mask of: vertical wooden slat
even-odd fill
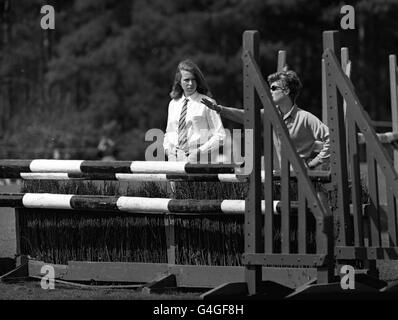
[[[342,49],[341,47],[341,65],[344,73],[349,77],[351,77],[350,76],[349,72],[347,75],[347,67],[349,60],[349,54],[348,49],[347,47],[343,47]],[[344,119],[346,119],[346,112],[347,104],[346,100],[344,100],[343,105],[344,115]]]
[[[245,119],[244,122],[245,128],[253,131],[253,138],[249,143],[249,147],[246,151],[247,159],[252,164],[249,179],[249,188],[248,195],[246,199],[245,214],[245,253],[259,253],[261,244],[261,156],[261,139],[260,104],[253,85],[249,71],[249,65],[243,64],[243,83]],[[257,265],[246,265],[245,272],[245,277],[248,288],[249,295],[254,294],[259,291],[262,278],[261,266]],[[257,31],[245,31],[243,35],[243,55],[251,54],[254,60],[258,60],[259,44],[259,35]]]
[[[368,178],[370,204],[368,212],[369,213],[370,235],[370,242],[371,246],[380,246],[381,240],[380,228],[379,209],[378,185],[377,172],[377,164],[374,158],[371,150],[367,149]]]
[[[343,47],[342,49],[341,47],[341,66],[343,71],[346,75],[349,79],[350,77],[351,70],[350,68],[351,64],[349,64],[349,52],[347,47]],[[344,120],[346,128],[346,132],[347,132],[346,113],[347,106],[347,102],[344,98],[344,95],[343,98],[343,106]],[[349,153],[348,148],[348,133],[346,136],[346,140],[347,154]],[[348,155],[348,160],[347,165],[349,169],[350,166],[350,158]],[[350,179],[350,171],[348,171],[348,176]]]
[[[20,233],[21,228],[20,223],[21,223],[20,218],[21,214],[20,209],[16,208],[15,209],[15,224],[16,242],[16,256],[22,255],[21,254],[21,231]]]
[[[264,241],[264,253],[272,253],[273,251],[273,186],[273,153],[274,149],[273,142],[273,132],[272,125],[268,117],[264,117],[263,126],[264,130],[263,134],[264,144],[264,198],[265,202]]]
[[[397,244],[397,227],[396,206],[396,200],[393,191],[394,190],[388,189],[388,185],[387,187],[387,204],[388,226],[389,242],[389,246],[394,246],[394,248]]]
[[[397,60],[396,55],[390,55],[389,58],[390,85],[391,104],[392,118],[392,132],[398,132],[398,95],[397,72]],[[394,159],[394,166],[396,171],[398,172],[398,150],[394,149],[393,153]]]
[[[362,208],[361,195],[362,189],[361,187],[359,155],[357,130],[356,127],[355,120],[350,113],[347,116],[347,121],[348,143],[349,161],[351,168],[351,189],[352,197],[354,229],[354,242],[355,246],[364,246],[363,223]]]
[[[341,246],[351,245],[353,241],[352,233],[352,228],[350,220],[348,182],[346,139],[343,108],[341,99],[338,95],[336,80],[332,72],[332,67],[328,61],[325,65],[326,71],[326,80],[328,124],[330,136],[331,154],[331,163],[332,181],[333,185],[337,187],[337,206],[334,210],[339,217],[340,225],[339,235],[336,243]],[[339,40],[337,31],[325,31],[323,34],[323,41],[324,51],[328,48],[333,52],[339,52]]]
[[[264,253],[273,253],[273,237],[274,239],[273,228],[274,223],[273,214],[273,167],[274,162],[279,163],[278,157],[274,158],[273,131],[273,127],[268,117],[263,117],[263,128],[264,150],[264,172],[265,176],[264,181],[264,197],[265,203],[264,232]],[[278,50],[277,68],[277,72],[283,71],[283,69],[286,63],[286,51],[282,50]]]
[[[307,253],[307,228],[306,199],[305,194],[302,187],[301,189],[300,186],[300,181],[299,179],[297,183],[298,195],[299,208],[298,211],[298,253],[303,254]]]
[[[167,263],[170,264],[176,264],[176,255],[175,234],[175,222],[174,215],[167,215],[164,217],[165,233],[166,237],[167,257]]]
[[[322,83],[322,122],[327,125],[328,123],[328,116],[327,101],[327,97],[326,80],[327,82],[326,75],[326,68],[325,61],[323,58],[321,61],[321,67],[322,75],[321,79]]]
[[[282,203],[281,218],[281,247],[282,253],[290,253],[290,192],[289,188],[290,180],[290,164],[286,154],[287,153],[283,144],[282,147],[281,170],[281,199]]]
[[[278,53],[278,57],[277,72],[279,72],[283,71],[283,70],[286,65],[286,51],[283,50],[279,50]]]
[[[391,104],[392,128],[392,132],[398,132],[398,90],[397,75],[398,71],[397,66],[397,60],[396,55],[390,55],[389,58],[390,87]],[[398,150],[394,148],[393,153],[393,158],[395,171],[398,172]],[[390,200],[388,197],[388,211],[393,210],[395,216],[398,205],[397,200],[390,204]],[[397,243],[398,239],[393,238],[394,243]],[[388,194],[387,197],[392,196]],[[390,208],[391,205],[393,209]],[[393,192],[387,191],[391,193]],[[396,233],[396,228],[395,230]]]

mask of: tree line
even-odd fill
[[[266,0],[176,0],[172,1],[154,0],[104,0],[32,1],[0,0],[1,13],[0,70],[0,106],[1,158],[51,157],[53,149],[68,150],[67,158],[93,159],[97,157],[96,148],[102,135],[107,134],[115,139],[118,159],[140,160],[144,158],[144,150],[149,143],[144,142],[145,132],[152,128],[165,129],[170,91],[176,67],[180,59],[191,58],[200,66],[211,88],[214,97],[220,104],[242,107],[242,33],[246,30],[259,30],[261,39],[259,64],[265,76],[276,71],[277,50],[287,50],[287,64],[302,77],[304,89],[298,101],[301,107],[321,117],[321,75],[322,31],[340,28],[342,2],[335,0],[320,1]],[[397,47],[397,6],[394,1],[359,0],[349,3],[355,7],[356,29],[347,31],[341,30],[342,45],[349,47],[352,64],[352,77],[356,90],[373,120],[390,120],[388,55],[394,53]],[[55,7],[55,30],[41,30],[40,25],[40,9],[45,3]],[[227,128],[239,128],[239,124],[223,121]]]

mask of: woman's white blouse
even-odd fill
[[[215,104],[215,100],[197,92],[188,97],[186,121],[188,141],[188,145],[189,149],[194,149],[199,148],[201,153],[209,152],[219,148],[224,142],[226,134],[219,114],[213,110],[210,109],[200,102],[204,98],[213,101]],[[179,99],[170,101],[168,109],[168,120],[163,144],[165,151],[171,152],[174,151],[178,143],[178,132],[179,120],[185,96],[184,95]]]

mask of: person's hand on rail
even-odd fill
[[[208,107],[209,108],[217,112],[218,113],[220,113],[222,109],[222,106],[215,104],[209,100],[204,98],[201,100],[201,104],[202,103]]]

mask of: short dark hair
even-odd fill
[[[197,83],[197,91],[202,94],[212,97],[209,87],[201,71],[197,65],[190,59],[182,60],[178,65],[175,75],[173,84],[172,89],[169,96],[173,99],[177,99],[181,97],[183,93],[183,90],[180,83],[181,81],[181,69],[192,73],[194,76]]]
[[[284,71],[278,72],[271,74],[268,76],[268,80],[269,84],[270,84],[276,81],[281,81],[284,88],[288,88],[289,90],[289,96],[291,100],[295,103],[297,98],[299,95],[302,88],[302,84],[299,78],[295,72],[291,70],[287,71]]]

